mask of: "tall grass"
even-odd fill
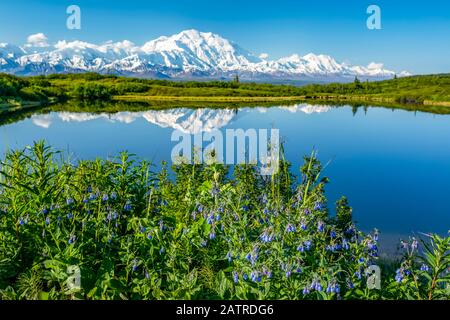
[[[432,235],[429,242],[419,245],[416,240],[403,244],[405,256],[391,271],[383,271],[381,289],[368,289],[365,269],[378,261],[378,231],[366,235],[359,231],[352,221],[352,212],[347,199],[343,198],[336,203],[336,217],[330,217],[324,191],[327,179],[321,177],[322,166],[314,153],[304,159],[300,181],[292,174],[288,162],[283,160],[278,174],[268,178],[259,175],[255,167],[247,165],[236,166],[232,177],[228,174],[229,168],[221,164],[165,166],[156,173],[150,164],[124,152],[111,161],[101,159],[71,163],[63,155],[41,142],[22,150],[9,152],[1,163],[0,178],[0,299],[446,299],[450,297],[448,272],[450,239]],[[81,287],[69,286],[70,279],[77,268],[81,269]]]

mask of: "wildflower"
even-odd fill
[[[72,213],[68,213],[67,215],[67,219],[70,219],[68,220],[72,219],[74,215]]]
[[[402,269],[398,269],[396,272],[395,279],[398,283],[402,282],[403,278],[404,278],[403,271]]]
[[[233,279],[234,283],[238,283],[239,277],[237,272],[235,271],[233,271]]]
[[[104,194],[102,198],[102,201],[105,202],[109,200],[109,198],[107,194]]]
[[[203,241],[199,244],[203,247],[206,247],[207,245],[207,241],[205,240],[201,240]]]
[[[221,215],[220,214],[216,214],[215,219],[217,220],[215,221],[220,221],[221,219]]]
[[[151,240],[153,239],[151,238],[153,238],[151,233],[148,233],[147,236],[148,239]]]
[[[215,195],[219,194],[220,190],[218,187],[213,187],[211,193],[212,196],[217,196]]]
[[[305,250],[304,246],[302,245],[300,245],[297,247],[297,251],[302,252],[306,251]]]
[[[138,269],[138,260],[136,259],[134,259],[134,263],[132,269],[133,272],[136,272]]]
[[[305,249],[308,251],[310,250],[312,242],[311,244],[311,241],[308,240],[304,242]]]
[[[321,202],[316,202],[314,208],[314,210],[321,210],[323,206]]]
[[[340,288],[339,284],[336,284],[334,288],[334,292],[337,294],[341,293],[340,292]]]
[[[417,240],[413,238],[413,242],[411,244],[411,248],[412,250],[416,250],[418,247],[418,242]]]
[[[302,292],[304,296],[305,295],[306,295],[310,293],[310,289],[307,287],[305,287]]]
[[[89,200],[92,201],[96,199],[96,195],[92,193],[89,195]]]
[[[289,278],[291,276],[292,272],[293,271],[289,270],[285,272],[286,279],[287,278]]]
[[[116,192],[112,192],[110,196],[111,199],[114,200],[117,198],[117,193]]]
[[[365,260],[364,257],[362,257],[358,259],[359,264],[360,263],[364,263]]]
[[[160,255],[164,253],[165,252],[165,248],[163,247],[161,247],[159,253]]]
[[[304,208],[304,211],[305,215],[309,215],[310,214],[310,210],[306,208],[305,210]]]
[[[357,277],[356,278],[360,280],[362,277],[361,272],[357,271],[353,274]]]
[[[150,278],[150,276],[147,270],[145,270],[145,278],[148,279]]]
[[[400,243],[402,248],[404,249],[408,249],[409,246],[408,243],[402,240]]]
[[[335,236],[337,236],[335,231],[333,229],[330,233],[330,237],[333,239],[337,237]]]
[[[44,215],[46,215],[48,213],[48,209],[45,208],[40,212]]]
[[[68,244],[73,244],[76,240],[76,236],[75,235],[71,235],[68,241]]]
[[[87,192],[90,193],[92,192],[92,187],[89,185],[87,189]]]
[[[132,205],[130,203],[126,203],[124,206],[124,210],[127,211],[131,211],[132,209]]]
[[[230,252],[228,252],[226,256],[226,257],[229,263],[230,262],[232,261],[232,256]]]
[[[379,238],[379,234],[377,230],[376,230],[373,236],[373,240],[377,242],[378,242]]]
[[[140,226],[139,229],[141,233],[145,233],[146,231],[146,227]]]
[[[268,243],[272,241],[273,239],[273,235],[269,234],[269,231],[267,230],[265,231],[264,232],[264,233],[260,235],[260,240],[265,243]]]
[[[248,279],[248,275],[245,273],[244,272],[243,278],[246,282]]]
[[[69,205],[70,205],[75,201],[71,198],[67,198],[66,200],[66,204]]]
[[[253,272],[252,271],[250,277],[253,282],[256,282],[257,278],[257,273]]]
[[[286,232],[289,233],[296,232],[296,227],[294,225],[290,224],[288,224],[288,226],[286,228]]]
[[[209,239],[212,240],[214,240],[216,238],[216,234],[213,232],[212,231],[209,235]]]
[[[46,217],[45,222],[46,225],[49,225],[50,223],[50,218],[48,217]]]
[[[352,282],[349,280],[347,280],[347,287],[350,289],[354,289],[354,285],[353,282]]]
[[[200,203],[197,207],[197,211],[200,213],[204,212],[203,211],[203,207]]]
[[[421,268],[420,266],[420,271],[424,271],[428,272],[430,269],[430,267],[428,265],[424,264],[422,264]]]
[[[25,223],[25,220],[21,217],[19,220],[19,224],[22,225],[26,224]]]
[[[319,232],[323,232],[324,230],[324,224],[321,220],[320,222],[319,220],[317,229]]]
[[[265,215],[269,214],[269,210],[266,206],[266,208],[264,208],[263,212]]]
[[[345,250],[349,250],[349,246],[348,242],[344,239],[342,242],[342,246],[344,249]]]
[[[304,231],[308,230],[307,229],[306,223],[302,221],[300,228]]]

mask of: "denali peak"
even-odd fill
[[[0,72],[22,75],[35,75],[57,73],[84,72],[93,72],[143,77],[178,78],[231,78],[238,74],[242,79],[253,80],[310,80],[333,81],[351,81],[356,75],[362,79],[381,79],[392,78],[397,72],[385,69],[383,64],[373,62],[366,66],[354,66],[338,62],[330,56],[310,53],[303,56],[296,54],[276,60],[267,60],[267,54],[258,56],[244,49],[235,43],[211,32],[202,32],[190,29],[171,36],[163,36],[139,46],[127,40],[116,42],[110,41],[99,45],[81,41],[58,41],[55,45],[33,46],[29,44],[22,46],[0,43]],[[399,76],[410,75],[406,72],[400,72]]]

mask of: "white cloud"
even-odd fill
[[[36,33],[38,34],[33,34],[27,37],[27,46],[34,47],[46,47],[50,45],[47,42],[48,39],[46,35],[42,33]]]
[[[259,58],[264,60],[268,58],[270,56],[266,53],[263,53],[259,55]]]
[[[372,62],[367,66],[369,70],[370,69],[382,69],[384,68],[384,64],[382,63],[378,63]]]

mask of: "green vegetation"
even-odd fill
[[[231,81],[207,81],[203,82],[139,79],[89,73],[82,74],[55,75],[21,78],[9,75],[0,74],[0,106],[7,107],[31,104],[33,105],[72,99],[81,100],[106,100],[115,99],[127,101],[176,101],[217,103],[230,102],[269,102],[273,103],[287,101],[330,101],[364,103],[429,106],[450,106],[450,74],[408,77],[376,82],[362,82],[357,79],[352,83],[313,84],[300,87],[289,85],[278,85],[242,82],[237,78]]]
[[[358,231],[352,220],[352,211],[345,197],[336,203],[336,217],[330,216],[324,192],[328,179],[321,177],[322,167],[313,152],[300,169],[302,177],[301,182],[290,173],[290,164],[283,160],[277,174],[268,178],[259,175],[255,167],[246,165],[236,167],[232,176],[228,173],[230,167],[220,164],[182,164],[154,172],[150,164],[123,153],[117,159],[71,162],[41,142],[25,149],[9,152],[0,165],[0,299],[331,299],[450,299],[450,239],[431,234],[421,245],[416,239],[402,243],[403,259],[383,265],[381,289],[368,289],[366,271],[368,266],[378,263],[378,230],[366,235]],[[81,275],[81,287],[67,285],[78,269]]]

